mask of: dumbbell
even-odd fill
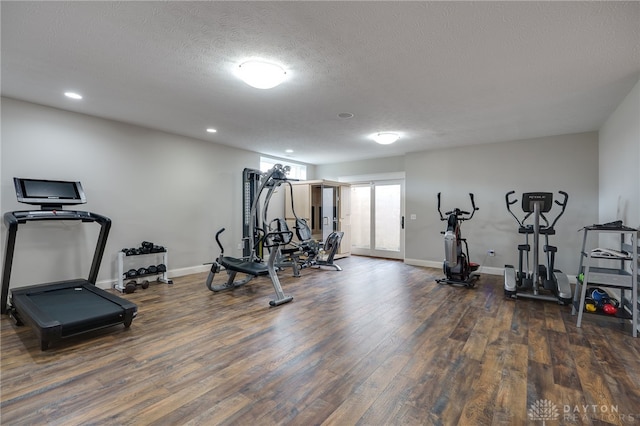
[[[160,273],[164,273],[167,270],[165,265],[163,264],[158,264],[156,267],[158,272]]]
[[[131,281],[129,281],[126,285],[124,289],[124,293],[131,294],[129,293],[134,293],[136,289],[136,285],[137,285],[135,280]]]
[[[148,273],[153,274],[157,273],[158,271],[157,267],[153,265],[150,265],[148,268]]]
[[[142,267],[137,270],[137,275],[140,276],[145,275],[151,272],[146,268]]]

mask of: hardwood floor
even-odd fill
[[[344,271],[304,269],[300,278],[292,278],[290,269],[279,274],[286,294],[292,294],[294,302],[273,308],[268,305],[274,293],[268,278],[259,278],[231,292],[213,294],[204,287],[206,273],[175,278],[172,286],[158,283],[124,296],[139,305],[139,313],[129,330],[121,326],[55,344],[43,353],[34,333],[27,327],[16,327],[6,315],[1,320],[1,391],[0,418],[2,425],[177,425],[263,425],[280,424],[303,425],[497,425],[552,424],[621,425],[640,423],[640,340],[619,324],[588,319],[577,329],[570,308],[536,300],[505,300],[500,276],[483,275],[474,290],[434,283],[440,270],[405,265],[401,262],[352,256],[338,261]]]

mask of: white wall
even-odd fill
[[[440,267],[445,253],[441,232],[447,225],[441,222],[437,210],[437,193],[442,192],[442,211],[456,207],[463,209],[471,208],[468,193],[473,191],[479,210],[472,220],[463,224],[463,235],[468,238],[471,260],[482,264],[485,272],[499,273],[505,264],[517,264],[517,245],[524,242],[522,236],[517,233],[517,225],[506,209],[504,195],[511,190],[516,190],[516,199],[521,200],[522,192],[547,191],[557,194],[560,189],[570,194],[567,209],[556,225],[558,235],[549,242],[558,246],[557,267],[572,275],[576,274],[579,258],[580,236],[577,230],[584,225],[596,223],[598,219],[598,145],[597,132],[585,133],[414,153],[405,157],[317,166],[317,178],[334,179],[340,176],[405,171],[405,212],[406,217],[405,246],[406,263]],[[489,249],[495,250],[496,257],[486,256]],[[417,216],[415,220],[409,219],[413,213]]]
[[[599,184],[600,188],[599,203],[599,219],[601,223],[617,220],[622,220],[627,225],[636,228],[640,228],[640,80],[608,119],[599,132]]]
[[[445,229],[447,223],[440,221],[437,209],[437,193],[442,192],[442,212],[457,207],[467,211],[470,207],[469,192],[474,193],[478,210],[472,220],[463,224],[463,235],[468,239],[471,260],[481,264],[485,270],[501,268],[506,264],[517,264],[517,245],[524,243],[524,237],[517,232],[518,225],[506,209],[505,194],[513,189],[515,198],[521,201],[523,192],[552,192],[556,198],[559,190],[569,193],[567,209],[556,225],[557,236],[551,237],[550,244],[558,246],[556,267],[571,275],[576,273],[579,259],[580,239],[579,228],[597,221],[598,180],[597,133],[591,132],[469,147],[423,152],[406,157],[406,215],[416,214],[417,219],[407,221],[405,254],[408,262],[420,264],[424,261],[437,261],[441,264],[444,253],[441,231]],[[513,208],[515,215],[522,219],[523,214],[517,203]],[[496,250],[496,257],[487,256],[488,249]],[[553,219],[559,210],[553,209],[549,218]]]
[[[81,181],[87,196],[87,203],[75,208],[96,212],[111,218],[113,223],[98,279],[99,285],[104,287],[117,278],[116,254],[121,248],[138,246],[144,239],[169,248],[169,267],[173,275],[196,271],[202,263],[212,261],[220,252],[212,237],[218,228],[227,227],[223,238],[227,254],[238,255],[237,245],[241,239],[242,170],[246,167],[259,168],[259,154],[116,122],[50,108],[2,97],[1,162],[1,212],[31,209],[17,202],[12,177],[40,178]],[[11,287],[75,278],[86,278],[95,246],[98,225],[84,225],[73,222],[20,225],[18,232]],[[2,226],[3,263],[7,227]]]
[[[315,173],[318,179],[322,179],[338,181],[340,177],[349,176],[356,176],[372,174],[380,174],[398,172],[403,172],[405,169],[405,156],[396,156],[383,158],[367,160],[320,165],[316,166]]]

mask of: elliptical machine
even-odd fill
[[[469,261],[469,251],[466,239],[461,236],[461,225],[463,221],[470,220],[478,209],[475,205],[473,193],[469,193],[472,207],[472,212],[464,211],[458,208],[445,212],[446,218],[441,211],[441,193],[437,193],[438,205],[438,211],[442,221],[447,221],[447,230],[440,233],[444,235],[445,255],[445,259],[443,263],[443,271],[446,277],[435,281],[441,283],[463,285],[470,288],[475,286],[475,281],[479,278],[479,274],[473,273],[478,269],[480,265]],[[464,242],[464,251],[462,246]]]
[[[563,196],[563,201],[554,200],[561,210],[550,225],[544,214],[550,212],[553,206],[553,194],[548,192],[537,192],[523,193],[521,207],[525,215],[521,222],[511,210],[512,205],[518,202],[509,198],[516,192],[512,190],[506,194],[505,198],[507,209],[517,222],[519,226],[518,232],[525,235],[525,244],[518,245],[519,257],[519,267],[516,271],[513,265],[505,265],[504,278],[504,287],[505,295],[511,298],[525,297],[557,302],[563,305],[570,303],[572,299],[572,291],[567,276],[559,270],[554,268],[555,256],[558,248],[549,244],[549,235],[555,235],[555,225],[564,212],[567,204],[568,194],[562,190],[558,193]],[[539,264],[539,244],[540,236],[544,236],[543,251],[546,256],[546,265]],[[529,259],[529,254],[532,249],[529,243],[529,235],[533,236],[533,268],[530,268]],[[533,216],[533,224],[525,224],[525,220]],[[544,224],[540,224],[540,219],[544,220]]]

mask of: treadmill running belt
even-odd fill
[[[110,319],[121,320],[125,312],[122,307],[81,286],[67,288],[48,291],[24,294],[41,310],[62,324],[61,336],[68,336],[84,330],[91,329],[98,326],[108,324]]]

